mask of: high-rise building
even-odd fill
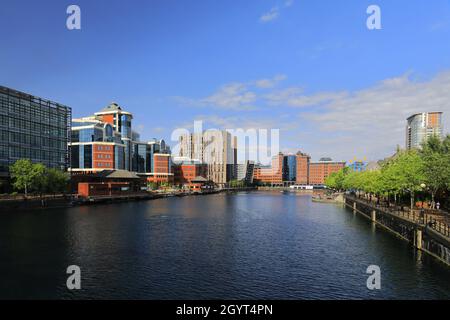
[[[209,130],[201,133],[192,133],[179,136],[179,157],[185,157],[191,159],[195,159],[207,165],[207,179],[212,181],[217,184],[223,186],[236,177],[236,163],[237,159],[236,142],[236,138],[226,131],[213,130]]]
[[[132,171],[132,141],[133,137],[132,124],[133,115],[130,113],[122,110],[122,109],[117,103],[113,102],[99,112],[95,113],[96,118],[105,123],[111,124],[114,130],[120,133],[122,141],[124,145],[124,151],[125,155],[124,160],[124,166],[125,170]]]
[[[443,137],[442,112],[430,112],[426,113],[421,113],[415,114],[411,116],[407,119],[406,134],[406,149],[419,148],[421,147],[422,143],[426,141],[429,136],[435,135],[441,138]]]
[[[41,163],[51,168],[57,168],[65,171],[69,167],[69,162],[68,142],[70,138],[71,114],[71,108],[58,103],[43,99],[32,95],[8,88],[0,86],[0,177],[7,178],[9,175],[9,166],[19,159],[29,159],[35,163]]]

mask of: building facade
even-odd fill
[[[283,172],[285,172],[284,165],[284,154],[280,153],[272,158],[272,162],[270,166],[266,166],[256,165],[254,171],[254,180],[256,183],[275,186],[282,186],[284,182],[283,179]]]
[[[262,184],[276,186],[286,186],[294,183],[300,186],[308,186],[323,187],[326,179],[331,173],[337,172],[344,168],[347,162],[338,162],[328,158],[323,158],[316,162],[311,162],[310,156],[299,151],[296,155],[288,155],[286,156],[281,153],[273,158],[271,166],[255,166],[254,181]],[[291,173],[295,171],[295,175]]]
[[[102,122],[93,117],[88,118],[74,119],[72,123],[71,140],[69,144],[69,148],[71,155],[71,163],[70,170],[75,173],[80,172],[93,172],[105,170],[124,170],[124,152],[125,146],[122,141],[120,135],[113,128],[112,124]]]
[[[406,134],[406,149],[421,148],[422,143],[426,141],[429,136],[435,135],[441,138],[443,137],[442,112],[430,112],[428,113],[421,113],[415,114],[411,116],[407,119]]]
[[[336,162],[329,158],[323,158],[316,162],[311,162],[309,168],[309,185],[316,186],[324,186],[326,178],[333,173],[338,172],[346,166],[346,162]]]
[[[172,164],[174,176],[174,184],[181,186],[189,186],[193,180],[199,177],[202,177],[206,179],[207,175],[207,165],[200,162],[201,161],[188,159],[187,158],[183,159],[178,158],[177,160],[173,160],[173,164]]]
[[[296,155],[296,163],[297,161],[296,170],[296,184],[299,185],[309,185],[309,172],[310,160],[311,160],[310,156],[306,154],[299,151]]]
[[[0,177],[7,178],[9,175],[9,166],[19,159],[29,159],[35,163],[41,163],[50,168],[57,168],[61,170],[65,170],[69,167],[70,157],[68,150],[68,143],[70,138],[71,116],[71,108],[67,106],[8,88],[0,86]]]
[[[283,161],[283,181],[295,183],[297,179],[296,180],[297,172],[297,156],[295,155],[285,155]]]
[[[232,180],[236,178],[237,148],[237,142],[236,138],[226,131],[213,130],[209,130],[201,133],[192,133],[179,136],[179,157],[184,157],[190,159],[195,159],[207,165],[207,179],[220,186],[224,186]]]
[[[69,146],[72,157],[70,171],[74,173],[85,174],[107,170],[123,170],[135,173],[149,182],[162,183],[169,183],[173,181],[173,176],[171,172],[170,149],[163,140],[140,141],[140,135],[132,129],[133,114],[125,111],[116,103],[112,103],[92,116],[73,120],[71,139]]]
[[[351,170],[357,172],[361,172],[365,171],[367,166],[367,162],[361,161],[352,161],[348,166]]]
[[[255,162],[248,160],[243,163],[237,164],[237,180],[242,181],[246,184],[248,185],[253,183],[254,177]]]

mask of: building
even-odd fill
[[[248,160],[243,163],[237,164],[237,180],[242,181],[246,184],[249,185],[253,183],[254,177],[255,162]]]
[[[121,139],[121,135],[113,129],[113,126],[109,123],[102,122],[94,117],[86,117],[88,118],[74,119],[72,123],[71,140],[69,144],[69,148],[71,156],[70,172],[77,173],[96,172],[104,170],[121,170],[125,169],[124,165],[125,157],[124,153],[125,145]]]
[[[299,151],[296,155],[296,184],[299,185],[309,185],[309,172],[310,160],[311,160],[310,156],[306,154]]]
[[[124,170],[102,170],[104,171],[87,174],[75,175],[72,179],[72,185],[73,191],[77,193],[80,197],[87,198],[97,196],[112,196],[132,194],[141,192],[146,190],[146,185],[143,179],[142,179],[134,173]]]
[[[173,162],[172,166],[174,175],[174,182],[176,185],[183,186],[189,185],[192,181],[194,179],[198,177],[202,177],[206,178],[207,174],[207,165],[202,163],[198,160],[193,160],[185,158],[174,158],[172,162]]]
[[[311,162],[309,166],[309,185],[318,186],[324,186],[326,178],[331,174],[339,171],[346,166],[346,162],[336,162],[329,158],[322,158],[317,162]]]
[[[236,177],[237,149],[237,139],[227,131],[210,130],[200,133],[192,133],[179,136],[179,152],[178,156],[192,159],[196,159],[207,165],[207,180],[212,180],[216,185],[224,186]]]
[[[429,136],[435,135],[441,138],[443,137],[442,112],[431,112],[427,113],[421,113],[415,114],[411,116],[407,119],[406,134],[406,149],[419,148],[421,147],[422,143],[426,141]]]
[[[348,165],[349,168],[353,171],[357,172],[361,172],[365,171],[368,163],[364,161],[351,161]]]
[[[297,179],[296,180],[297,172],[297,156],[295,155],[285,155],[283,159],[283,181],[293,183],[295,183]]]
[[[153,160],[154,164],[151,172],[143,174],[146,178],[148,182],[159,184],[173,184],[174,180],[174,175],[171,171],[171,155],[164,153],[157,153],[153,155]]]
[[[254,171],[254,180],[256,183],[274,186],[283,186],[283,182],[284,162],[284,154],[280,153],[272,158],[272,162],[270,166],[266,166],[256,165]]]
[[[72,157],[70,171],[75,174],[86,174],[108,170],[124,170],[135,173],[149,182],[158,183],[173,183],[173,175],[171,171],[170,149],[163,140],[140,141],[140,135],[132,129],[133,114],[125,111],[116,103],[112,103],[92,116],[73,120],[71,139],[69,146]]]
[[[130,113],[122,110],[122,108],[116,103],[114,102],[109,105],[100,111],[94,114],[97,119],[102,122],[110,124],[117,133],[119,133],[123,144],[124,144],[124,169],[132,172],[132,137],[133,139],[132,123],[133,115]]]
[[[369,161],[371,162],[368,162],[365,168],[366,171],[376,171],[381,169],[381,167],[379,163],[380,162],[373,161]]]
[[[256,183],[274,186],[287,186],[295,183],[295,186],[306,186],[323,187],[326,179],[331,173],[339,171],[345,167],[346,162],[338,162],[334,161],[330,158],[322,158],[317,162],[311,162],[310,156],[299,151],[296,155],[288,155],[286,156],[281,153],[273,158],[271,166],[263,166],[259,165],[255,166],[254,179]]]
[[[9,166],[19,159],[29,159],[35,163],[41,163],[50,168],[57,168],[65,171],[69,166],[70,160],[68,149],[68,143],[70,138],[71,116],[71,108],[64,105],[12,89],[0,86],[0,178],[8,179],[9,175]]]

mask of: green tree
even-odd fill
[[[409,150],[407,151],[403,151],[397,154],[396,158],[388,165],[388,181],[392,186],[410,194],[410,206],[412,212],[414,205],[415,193],[422,190],[422,185],[425,181],[424,168],[424,163],[417,150]]]
[[[423,144],[420,153],[424,164],[423,168],[425,179],[424,181],[427,189],[430,191],[433,203],[434,203],[436,194],[440,191],[443,191],[450,188],[450,136],[448,136],[442,141],[438,136],[432,136]]]
[[[67,173],[57,169],[51,168],[46,171],[46,178],[44,182],[43,190],[44,190],[50,193],[57,193],[61,192],[65,193],[67,190],[69,179],[69,177]]]
[[[331,173],[325,180],[325,184],[328,188],[333,189],[337,189],[337,184],[336,180],[337,172],[333,172],[335,173]]]
[[[28,194],[28,192],[39,189],[42,184],[42,180],[45,172],[45,167],[41,164],[34,164],[28,159],[20,159],[10,166],[10,173],[13,180],[13,186],[17,191],[23,190],[26,197]]]

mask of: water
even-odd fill
[[[148,201],[20,213],[0,213],[0,298],[131,299],[357,299],[365,298],[386,299],[450,299],[450,270],[426,255],[418,253],[393,235],[374,226],[366,219],[338,206],[327,204],[312,203],[309,195],[254,192],[230,195],[222,194],[195,197],[171,198]],[[74,264],[80,266],[82,274],[82,290],[69,292],[66,287],[66,267]],[[381,266],[381,290],[371,291],[366,288],[366,268],[373,264]]]

